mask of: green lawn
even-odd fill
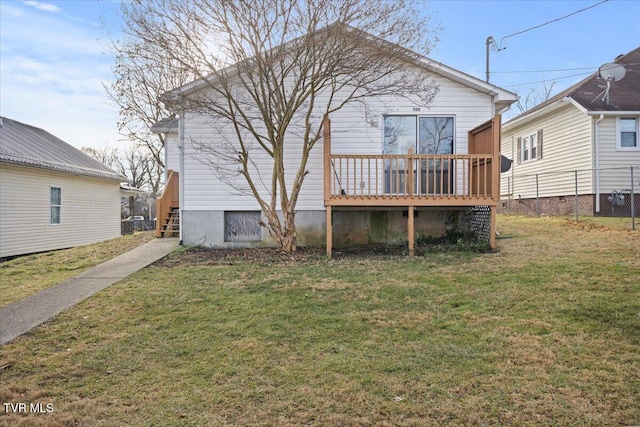
[[[480,254],[440,251],[413,258],[402,256],[337,256],[328,262],[318,250],[290,257],[248,259],[194,250],[181,251],[102,292],[23,337],[0,348],[0,398],[3,402],[50,403],[54,412],[43,414],[15,414],[0,410],[0,425],[59,426],[183,426],[254,425],[263,426],[520,425],[640,425],[640,232],[555,218],[500,217],[497,221],[501,235],[496,253]]]

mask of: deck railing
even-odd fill
[[[494,156],[490,154],[456,155],[419,155],[410,152],[404,155],[355,155],[330,154],[329,159],[329,169],[325,178],[328,188],[327,198],[330,204],[359,200],[373,205],[394,203],[400,199],[412,199],[418,205],[442,205],[471,204],[493,200],[496,195],[492,184],[493,174],[492,165]]]

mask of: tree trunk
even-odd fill
[[[295,222],[295,213],[283,212],[284,222],[281,221],[276,212],[270,211],[264,213],[267,218],[268,222],[267,224],[262,223],[263,226],[266,227],[270,235],[276,242],[280,250],[288,253],[297,251],[297,232]]]
[[[284,234],[284,239],[283,244],[280,248],[285,252],[293,252],[297,250],[297,232],[295,222],[295,213],[285,213]]]

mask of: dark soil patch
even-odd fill
[[[195,247],[171,255],[155,263],[154,265],[169,268],[181,265],[232,265],[240,263],[253,263],[258,265],[291,264],[297,264],[312,261],[326,260],[326,249],[321,247],[314,248],[300,247],[296,252],[288,253],[272,247],[227,249]],[[332,256],[333,260],[345,259],[396,256],[408,256],[407,246],[397,245],[364,245],[355,247],[335,249]]]

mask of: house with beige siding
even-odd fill
[[[324,129],[324,137],[311,150],[301,191],[298,198],[296,216],[298,244],[302,246],[326,246],[330,255],[331,247],[372,243],[408,243],[410,253],[415,239],[424,236],[439,236],[475,213],[482,217],[485,237],[493,243],[496,206],[499,200],[500,113],[518,99],[515,94],[426,57],[419,57],[409,65],[425,79],[432,79],[438,91],[428,106],[408,97],[387,95],[348,104],[326,117],[321,114],[314,118]],[[256,246],[274,244],[261,222],[266,221],[253,195],[238,190],[243,185],[241,175],[220,178],[213,169],[221,159],[207,159],[211,154],[205,148],[233,140],[233,129],[230,124],[197,111],[176,108],[174,119],[161,122],[152,130],[166,134],[167,188],[158,208],[158,236],[165,235],[166,228],[179,223],[179,234],[184,244],[217,247]],[[302,137],[286,139],[285,165],[296,165],[301,153]],[[257,151],[251,162],[269,183],[273,160]],[[208,90],[211,82],[194,82],[173,92],[182,94]],[[295,168],[291,167],[286,179],[293,181]],[[269,188],[265,185],[261,190],[269,198]],[[198,93],[200,100],[208,95]]]
[[[126,181],[124,177],[44,130],[2,116],[0,120],[0,259],[25,254],[66,248],[94,243],[120,236],[120,183]]]
[[[636,217],[640,212],[640,47],[626,54],[618,56],[612,63],[602,67],[599,71],[537,106],[504,123],[502,130],[502,154],[513,160],[512,168],[501,175],[501,211],[514,213],[560,215],[575,214],[576,206],[580,215],[618,215],[629,216],[633,205]],[[618,76],[610,76],[614,68]]]

